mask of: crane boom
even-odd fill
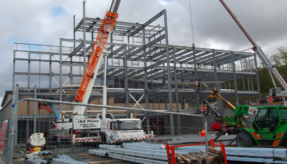
[[[242,24],[236,17],[231,10],[224,1],[225,0],[219,0],[223,5],[228,12],[237,24],[248,39],[254,47],[253,48],[254,51],[261,59],[266,65],[267,67],[271,72],[284,89],[285,91],[286,93],[287,91],[287,85],[285,81],[278,71],[277,70],[272,64],[267,57],[260,47],[258,46],[251,36],[247,31]]]
[[[101,60],[103,56],[102,53],[106,53],[107,49],[106,44],[115,24],[116,20],[118,17],[117,11],[120,3],[120,0],[113,0],[110,10],[106,14],[99,29],[98,34],[88,61],[78,92],[76,97],[76,101],[78,101],[82,103],[88,103],[88,100],[90,96],[94,83],[97,76],[100,65]],[[83,115],[85,111],[86,107],[82,106],[75,106],[74,111],[73,113],[76,114]]]

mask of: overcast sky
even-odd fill
[[[1,22],[0,31],[1,35],[0,44],[1,65],[0,74],[0,102],[5,90],[12,90],[12,65],[14,42],[23,43],[46,44],[59,45],[59,38],[72,38],[73,15],[76,15],[77,24],[82,18],[82,7],[83,1],[79,0],[10,0],[5,1],[1,1],[0,14]],[[247,29],[259,46],[261,46],[267,55],[275,54],[279,46],[287,47],[287,0],[226,0],[225,1]],[[218,0],[191,0],[191,7],[193,18],[194,35],[196,47],[210,48],[232,50],[240,51],[252,47],[250,43],[222,5]],[[192,42],[191,24],[189,10],[189,0],[122,0],[118,11],[119,15],[118,21],[136,22],[143,23],[162,10],[166,8],[168,15],[168,22],[169,42],[170,44],[191,46]],[[103,17],[110,4],[111,0],[87,0],[86,5],[86,17]]]

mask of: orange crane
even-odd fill
[[[80,87],[77,94],[76,99],[78,101],[83,102],[83,98],[86,92],[88,85],[90,82],[91,78],[95,77],[94,76],[94,72],[96,68],[97,65],[100,64],[99,62],[104,48],[108,39],[109,32],[113,29],[115,23],[117,18],[118,18],[118,15],[119,14],[108,11],[107,12],[103,21],[100,27],[97,38],[95,42],[87,65],[84,73]]]

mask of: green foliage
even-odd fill
[[[276,61],[277,60],[281,61],[284,65],[287,65],[287,52],[286,47],[280,46],[281,47],[277,48],[279,52],[275,55],[277,57]]]
[[[259,76],[260,84],[261,93],[265,92],[269,92],[270,87],[271,88],[274,88],[270,74],[267,68],[258,68],[258,72]],[[279,66],[275,66],[278,71],[284,79],[286,82],[287,80],[287,76],[286,65],[283,65]],[[281,87],[281,86],[278,81],[274,78],[275,81],[277,86],[280,87]]]
[[[271,62],[273,62],[275,66],[281,66],[282,64],[281,60],[280,59],[277,55],[272,55],[271,58]]]
[[[278,53],[274,55],[274,54],[272,55],[270,59],[271,61],[284,79],[286,82],[287,80],[287,74],[286,70],[287,64],[287,52],[286,47],[282,47],[282,46],[278,48]],[[263,65],[263,68],[258,68],[259,77],[260,81],[260,85],[261,93],[264,92],[269,92],[269,89],[274,87],[272,81],[270,74],[268,69]],[[274,78],[276,85],[280,87],[280,85],[276,79]]]

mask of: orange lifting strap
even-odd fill
[[[98,35],[93,47],[90,57],[88,62],[82,79],[81,84],[76,97],[76,101],[78,101],[82,102],[88,85],[90,81],[93,76],[94,71],[98,63],[103,50],[108,39],[108,31],[111,31],[113,28],[117,18],[118,18],[118,14],[116,13],[111,12],[107,11],[104,20],[103,20],[99,30]],[[85,52],[85,47],[84,50]]]

